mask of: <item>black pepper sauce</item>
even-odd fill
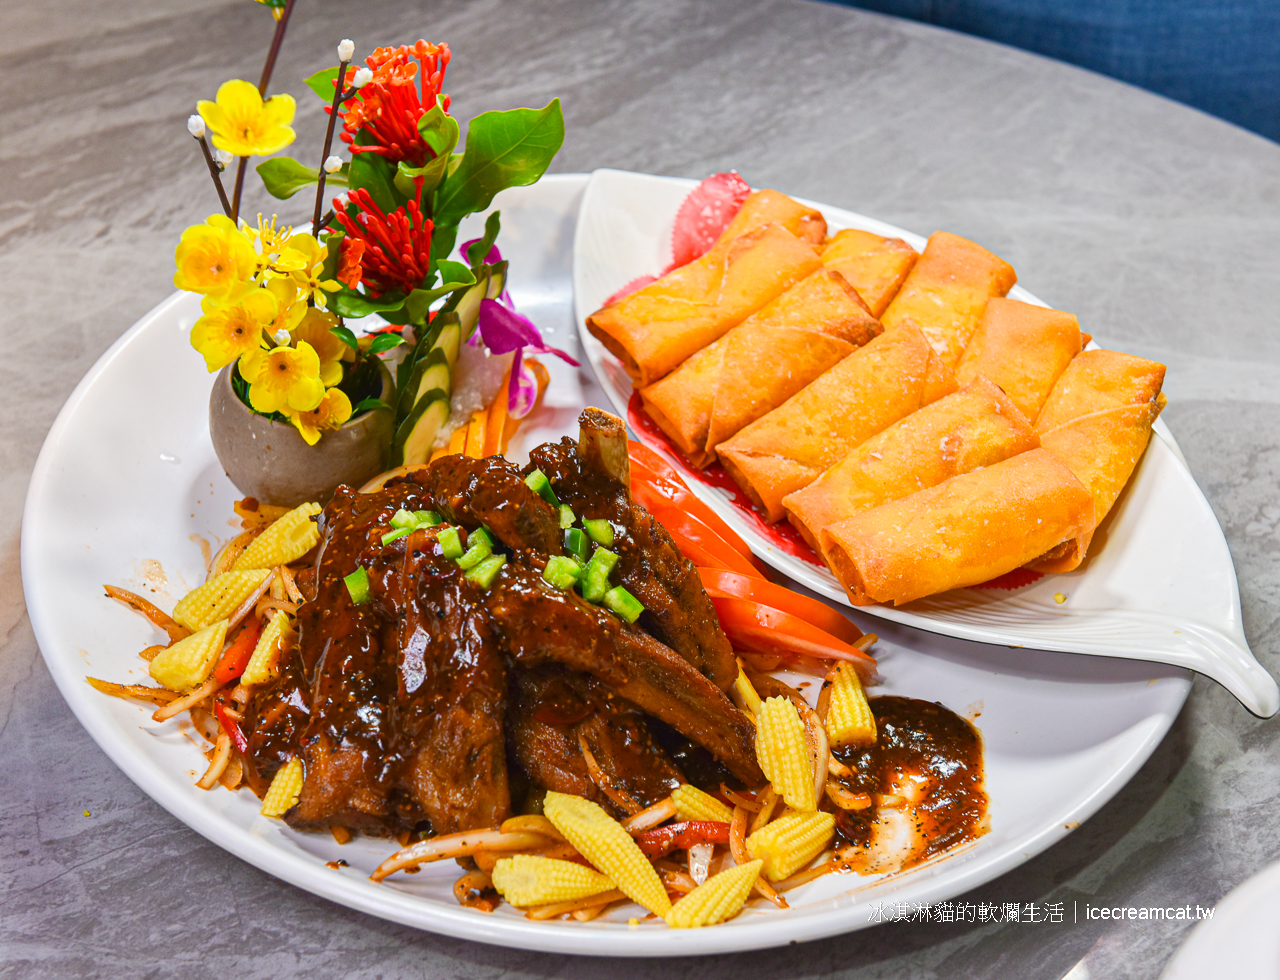
[[[909,867],[984,833],[987,799],[983,786],[982,738],[970,723],[938,703],[894,696],[884,696],[868,699],[877,724],[877,742],[870,747],[833,749],[834,756],[853,772],[839,781],[853,794],[868,794],[873,800],[894,797],[904,798],[900,807],[877,806],[875,802],[862,810],[837,810],[837,832],[852,847],[844,853],[848,870],[877,872]],[[908,821],[906,829],[888,814],[894,808]],[[886,851],[887,839],[896,835],[896,844]]]

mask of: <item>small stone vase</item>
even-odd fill
[[[228,477],[240,491],[264,503],[292,507],[310,501],[326,504],[340,483],[358,487],[388,468],[395,425],[391,410],[378,409],[364,413],[335,430],[323,430],[317,445],[310,446],[290,423],[274,421],[252,411],[235,395],[229,365],[217,375],[210,398],[209,428],[215,451]],[[377,362],[382,381],[381,399],[389,405],[394,402],[394,384],[386,366]]]

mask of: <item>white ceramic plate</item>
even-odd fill
[[[865,611],[880,618],[965,639],[1175,664],[1204,673],[1221,683],[1254,713],[1268,718],[1280,708],[1280,689],[1250,652],[1243,630],[1235,570],[1222,531],[1163,420],[1156,423],[1156,433],[1134,478],[1095,539],[1094,554],[1074,573],[1044,577],[1017,590],[965,589],[917,600],[903,607],[869,606]],[[577,317],[585,353],[616,409],[625,416],[633,388],[620,363],[586,330],[585,319],[616,291],[638,276],[657,273],[670,262],[674,215],[695,181],[610,170],[594,171],[582,202],[575,241],[574,284]],[[690,488],[739,533],[762,560],[821,595],[847,604],[845,592],[823,563],[794,555],[761,535],[724,490],[707,484],[660,438],[637,435],[685,472]],[[920,251],[926,238],[862,215],[807,201],[821,210],[832,230],[853,227],[904,239]],[[1009,297],[1042,306],[1047,305],[1018,285]]]
[[[1172,667],[985,646],[885,623],[878,652],[885,692],[940,701],[961,713],[975,713],[984,738],[992,831],[969,847],[887,880],[832,875],[790,894],[793,910],[753,909],[724,927],[682,932],[651,923],[628,927],[629,910],[589,923],[531,923],[505,905],[491,916],[458,907],[450,892],[456,866],[434,866],[375,886],[366,876],[394,846],[362,837],[341,848],[326,834],[299,833],[261,816],[250,792],[200,791],[192,783],[206,762],[181,721],[154,724],[147,708],[102,695],[85,684],[85,675],[145,683],[145,667],[135,654],[159,636],[142,618],[103,596],[103,582],[141,591],[166,609],[204,575],[200,538],[215,546],[237,532],[229,520],[236,493],[217,464],[207,433],[206,408],[211,382],[186,337],[199,306],[195,297],[178,295],[166,300],[114,344],[72,394],[49,434],[31,480],[22,529],[22,568],[26,602],[41,650],[67,702],[103,750],[140,787],[181,821],[238,857],[298,887],[376,916],[453,936],[529,949],[620,956],[686,955],[774,946],[863,928],[877,902],[938,902],[981,885],[1048,847],[1111,798],[1153,751],[1182,705],[1191,684],[1186,672]],[[546,177],[536,186],[504,194],[502,248],[511,261],[513,298],[547,332],[549,343],[578,352],[571,302],[569,254],[585,176]],[[548,357],[553,376],[548,411],[520,434],[519,450],[574,431],[581,406],[606,402],[589,371],[575,371]],[[325,867],[341,857],[350,867]]]
[[[1280,864],[1273,864],[1236,887],[1218,904],[1211,917],[1203,920],[1194,928],[1162,973],[1160,980],[1191,980],[1228,975],[1234,980],[1273,980],[1280,975],[1280,940],[1275,931],[1275,924],[1280,915]],[[1177,910],[1167,909],[1164,914],[1177,914]]]

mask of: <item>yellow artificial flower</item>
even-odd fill
[[[204,224],[188,227],[183,233],[175,252],[176,271],[173,284],[179,289],[205,294],[216,301],[224,299],[243,285],[254,274],[257,264],[257,255],[251,243],[226,215],[211,215]]]
[[[290,126],[296,111],[295,99],[286,94],[272,96],[264,101],[255,85],[244,80],[231,80],[220,86],[214,103],[203,99],[197,106],[200,115],[213,133],[213,145],[237,156],[268,155],[275,153],[294,141],[296,133]]]
[[[319,309],[325,309],[327,304],[326,291],[333,292],[340,288],[340,284],[334,279],[320,280],[328,248],[322,245],[310,234],[293,234],[274,266],[280,270],[288,270],[305,296],[313,300]]]
[[[265,325],[266,332],[274,339],[281,330],[288,332],[293,331],[305,315],[308,309],[305,299],[299,297],[299,291],[292,279],[282,278],[267,279],[266,288],[277,300],[277,311],[271,323]]]
[[[289,413],[290,420],[298,430],[308,445],[315,445],[320,437],[320,430],[324,428],[337,429],[351,417],[352,407],[348,396],[338,388],[329,388],[319,405],[313,411]]]
[[[202,302],[203,316],[196,321],[190,335],[192,345],[205,359],[208,370],[212,373],[229,364],[243,354],[261,347],[263,331],[277,315],[277,298],[266,290],[251,284],[224,303],[217,303],[207,296]]]
[[[342,381],[344,353],[351,349],[330,331],[338,325],[337,317],[332,313],[306,307],[306,312],[292,334],[294,342],[307,342],[316,352],[320,362],[320,377],[327,389]]]
[[[240,359],[240,373],[249,384],[249,402],[256,411],[266,414],[281,411],[288,413],[310,411],[316,408],[324,397],[325,389],[319,377],[319,358],[309,344],[302,342],[296,347],[280,346],[267,351],[260,348],[247,353]]]

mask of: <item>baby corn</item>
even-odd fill
[[[827,733],[832,746],[862,746],[875,743],[877,734],[875,720],[856,671],[850,663],[839,663],[831,673],[831,684],[826,722]]]
[[[498,860],[491,871],[492,884],[504,898],[513,905],[523,907],[576,900],[612,890],[617,887],[610,877],[575,862],[530,855],[518,855]]]
[[[199,630],[219,620],[228,618],[272,572],[269,568],[244,571],[231,571],[216,576],[187,594],[175,607],[172,618],[192,631]]]
[[[686,783],[679,786],[672,794],[678,818],[683,821],[692,820],[714,821],[727,823],[732,821],[733,811],[718,799],[690,784]]]
[[[212,672],[222,651],[228,627],[228,620],[224,618],[161,650],[149,664],[149,673],[158,682],[170,691],[183,692],[195,688],[204,683]]]
[[[757,716],[756,751],[761,769],[780,796],[795,810],[812,811],[817,805],[812,757],[804,727],[796,708],[788,698],[777,695],[763,702]]]
[[[305,503],[283,515],[253,540],[232,566],[235,571],[269,568],[288,564],[298,559],[318,543],[319,537],[318,527],[310,518],[322,510],[318,503]]]
[[[294,638],[290,617],[282,612],[278,612],[263,630],[241,678],[241,683],[247,686],[268,684],[278,676],[278,665],[282,651],[290,647]]]
[[[736,866],[719,873],[695,888],[675,903],[664,918],[668,926],[674,928],[693,928],[720,923],[737,914],[744,904],[763,866],[763,860],[754,860],[744,865]]]
[[[763,874],[769,881],[780,881],[812,861],[827,845],[834,833],[834,815],[816,810],[808,813],[790,813],[766,825],[746,839],[746,846],[751,858],[763,860]]]
[[[736,696],[734,700],[738,702],[743,709],[754,715],[759,713],[761,705],[761,699],[745,672],[741,659],[738,658],[738,675],[734,683],[733,692]]]
[[[544,801],[544,814],[575,848],[596,867],[615,881],[618,887],[633,900],[659,916],[665,915],[672,905],[653,867],[630,835],[598,805],[581,797],[549,791]]]
[[[303,783],[303,769],[301,760],[295,757],[278,770],[271,783],[263,800],[260,812],[264,817],[281,817],[297,803]]]

